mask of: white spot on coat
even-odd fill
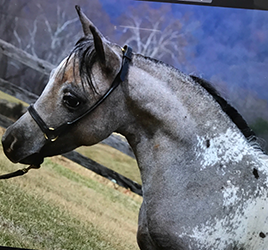
[[[201,170],[204,170],[206,167],[216,165],[214,164],[220,163],[223,165],[227,165],[232,162],[240,162],[244,156],[249,154],[250,152],[248,143],[243,135],[235,132],[230,128],[224,134],[220,134],[209,137],[210,143],[209,147],[206,146],[206,138],[202,137],[197,137],[198,142],[196,151],[197,157],[202,157],[201,162]]]

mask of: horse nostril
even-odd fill
[[[3,150],[5,154],[9,159],[10,160],[15,163],[18,162],[17,157],[17,156],[19,145],[17,137],[13,135],[14,134],[8,132],[8,129],[2,138],[2,140]]]
[[[9,154],[13,151],[14,151],[17,140],[17,138],[11,134],[10,134],[3,136],[2,141],[3,148],[5,152],[5,153]]]
[[[6,153],[11,153],[12,151],[12,149],[10,148],[8,148],[6,149],[5,150]]]

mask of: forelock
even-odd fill
[[[94,45],[94,42],[92,37],[82,37],[75,45],[75,46],[67,58],[64,68],[63,72],[63,76],[69,63],[72,63],[74,79],[77,80],[77,77],[80,77],[82,85],[84,86],[88,85],[96,94],[98,92],[97,91],[93,83],[94,78],[93,77],[92,72],[92,68],[97,59],[96,52]],[[76,76],[76,67],[78,63],[79,71],[79,76]]]

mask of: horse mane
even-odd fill
[[[239,129],[249,142],[255,147],[263,151],[263,150],[259,143],[258,144],[258,139],[254,131],[250,128],[245,120],[239,112],[225,100],[211,84],[207,81],[203,79],[193,75],[190,75],[191,78],[208,92],[220,106],[222,109],[228,116]]]

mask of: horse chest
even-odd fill
[[[267,194],[266,190],[259,190],[259,193],[251,197],[243,198],[243,202],[238,203],[234,203],[237,190],[231,188],[223,193],[224,199],[221,206],[208,197],[207,201],[192,203],[190,199],[178,202],[178,204],[167,199],[164,203],[160,202],[160,206],[156,201],[153,205],[150,201],[144,208],[146,211],[144,220],[147,224],[143,225],[148,228],[149,235],[158,246],[163,246],[158,249],[192,249],[196,250],[223,249],[229,249],[266,250],[268,243],[268,217]]]
[[[259,163],[251,164],[252,157],[243,155],[243,161],[228,161],[228,166],[219,163],[208,165],[204,168],[199,164],[193,162],[186,166],[184,171],[172,170],[157,173],[157,184],[153,184],[153,193],[148,192],[149,197],[144,196],[146,207],[146,225],[152,237],[161,245],[161,239],[166,238],[170,239],[169,246],[164,247],[167,242],[163,242],[163,249],[173,249],[172,246],[180,246],[184,249],[244,249],[265,250],[268,243],[268,207],[267,199],[268,195],[267,191],[267,173],[263,171],[262,167]]]

